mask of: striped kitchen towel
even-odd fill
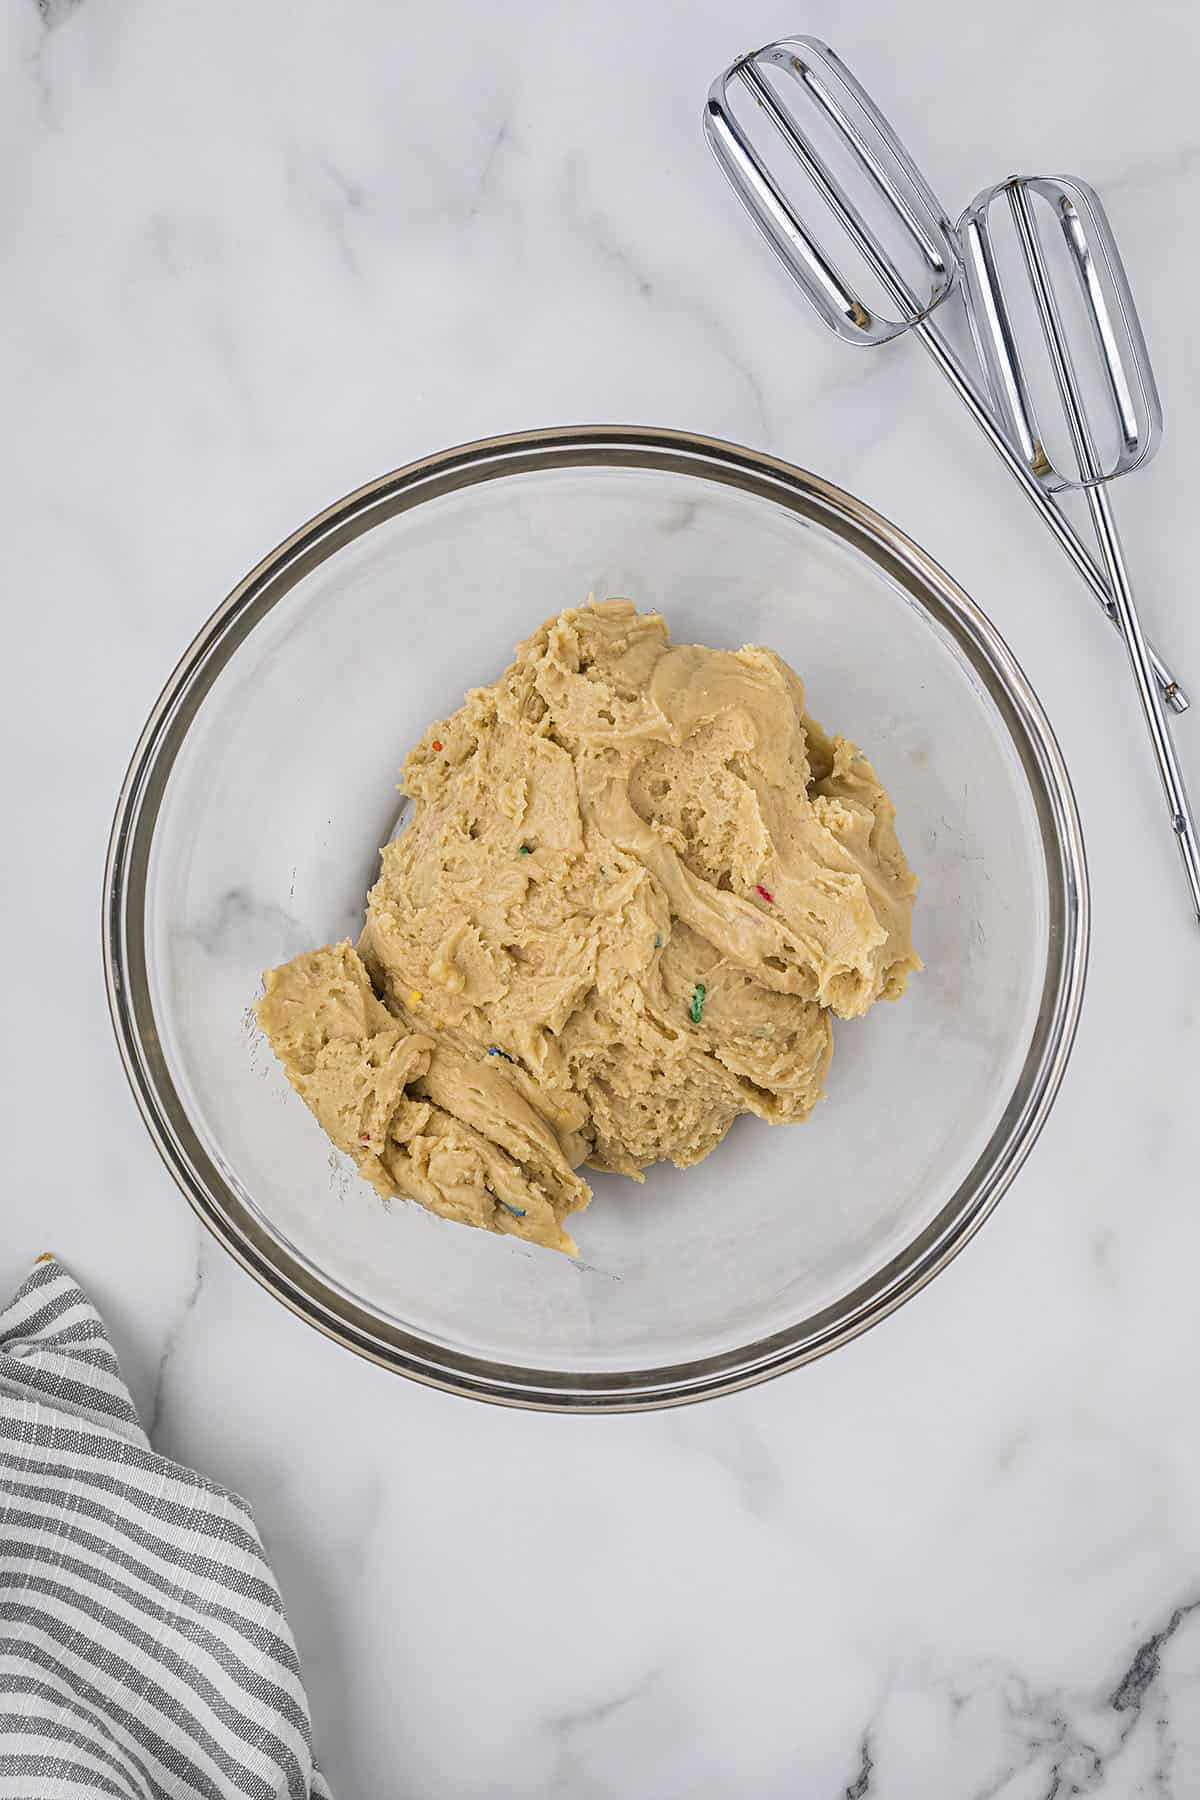
[[[74,1281],[54,1259],[42,1259],[0,1318],[0,1798],[7,1800],[73,1800],[82,1795],[132,1800],[329,1800],[329,1789],[313,1762],[308,1709],[293,1639],[249,1507],[242,1499],[153,1451],[140,1424],[101,1319]]]

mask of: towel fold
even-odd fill
[[[64,1800],[76,1794],[122,1800],[330,1800],[330,1790],[313,1762],[309,1712],[293,1638],[250,1509],[244,1500],[150,1449],[103,1323],[81,1289],[54,1258],[37,1264],[0,1319],[0,1800]]]

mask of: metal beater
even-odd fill
[[[965,259],[968,313],[995,407],[1035,479],[1050,489],[1081,489],[1085,495],[1154,752],[1196,914],[1200,921],[1200,845],[1135,602],[1107,483],[1145,463],[1156,449],[1161,431],[1161,413],[1153,374],[1125,272],[1103,206],[1088,185],[1074,178],[1013,177],[979,195],[960,219],[959,234]],[[992,209],[1006,199],[1065,423],[1070,470],[1058,467],[1035,408],[993,242]],[[1110,432],[1092,414],[1078,361],[1084,346],[1073,350],[1064,321],[1064,307],[1074,297],[1083,302],[1100,386],[1111,408]],[[1052,276],[1038,213],[1060,227],[1076,294],[1062,292]],[[1105,434],[1115,446],[1107,462],[1101,450]]]
[[[911,330],[921,341],[1118,630],[1123,630],[1121,609],[1099,565],[992,408],[988,396],[931,316],[959,282],[961,259],[955,227],[895,133],[863,88],[831,49],[812,38],[794,36],[740,58],[711,85],[703,119],[710,146],[737,195],[822,320],[848,343],[878,344]],[[898,318],[885,319],[852,290],[816,240],[750,140],[732,105],[732,91],[749,96],[798,162],[815,191],[898,311]],[[826,128],[830,128],[898,230],[900,243],[917,256],[924,271],[925,291],[918,295],[879,236],[875,234],[792,110],[784,105],[769,70],[796,81]],[[1176,714],[1188,710],[1188,697],[1161,657],[1145,646],[1163,700]]]

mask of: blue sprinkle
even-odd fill
[[[499,1198],[496,1203],[512,1215],[523,1219],[526,1215],[525,1210],[516,1208]]]
[[[654,948],[657,949],[662,948],[663,940],[661,933],[655,935]]]
[[[516,1060],[497,1046],[490,1046],[487,1052],[488,1057],[498,1056],[511,1063]]]

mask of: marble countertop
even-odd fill
[[[1190,297],[1200,290],[1197,14],[1171,0],[1084,0],[990,8],[812,4],[800,14],[719,0],[425,7],[133,0],[17,0],[0,12],[0,201],[5,215],[4,446],[6,877],[0,888],[6,959],[3,1277],[15,1285],[39,1250],[55,1248],[105,1311],[155,1444],[249,1496],[281,1579],[310,1685],[318,1753],[339,1795],[538,1800],[934,1799],[1200,1795],[1200,1187],[1200,956],[1119,646],[913,344],[857,356],[817,330],[737,215],[701,142],[697,115],[708,78],[738,50],[792,27],[825,34],[882,97],[951,204],[1020,164],[1081,172],[1107,198],[1141,301],[1168,412],[1163,453],[1118,499],[1151,630],[1200,694],[1199,370]],[[675,1413],[595,1420],[501,1412],[423,1390],[362,1363],[289,1316],[206,1238],[155,1156],[124,1085],[105,1009],[97,929],[103,852],[116,791],[135,735],[179,651],[235,580],[291,528],[368,477],[442,445],[519,427],[597,419],[681,426],[757,445],[824,473],[898,521],[958,577],[1004,632],[1044,700],[1070,764],[1087,833],[1094,891],[1093,966],[1078,1043],[1059,1101],[1033,1157],[985,1230],[913,1305],[823,1362],[744,1395]],[[1177,737],[1200,790],[1200,708]]]

